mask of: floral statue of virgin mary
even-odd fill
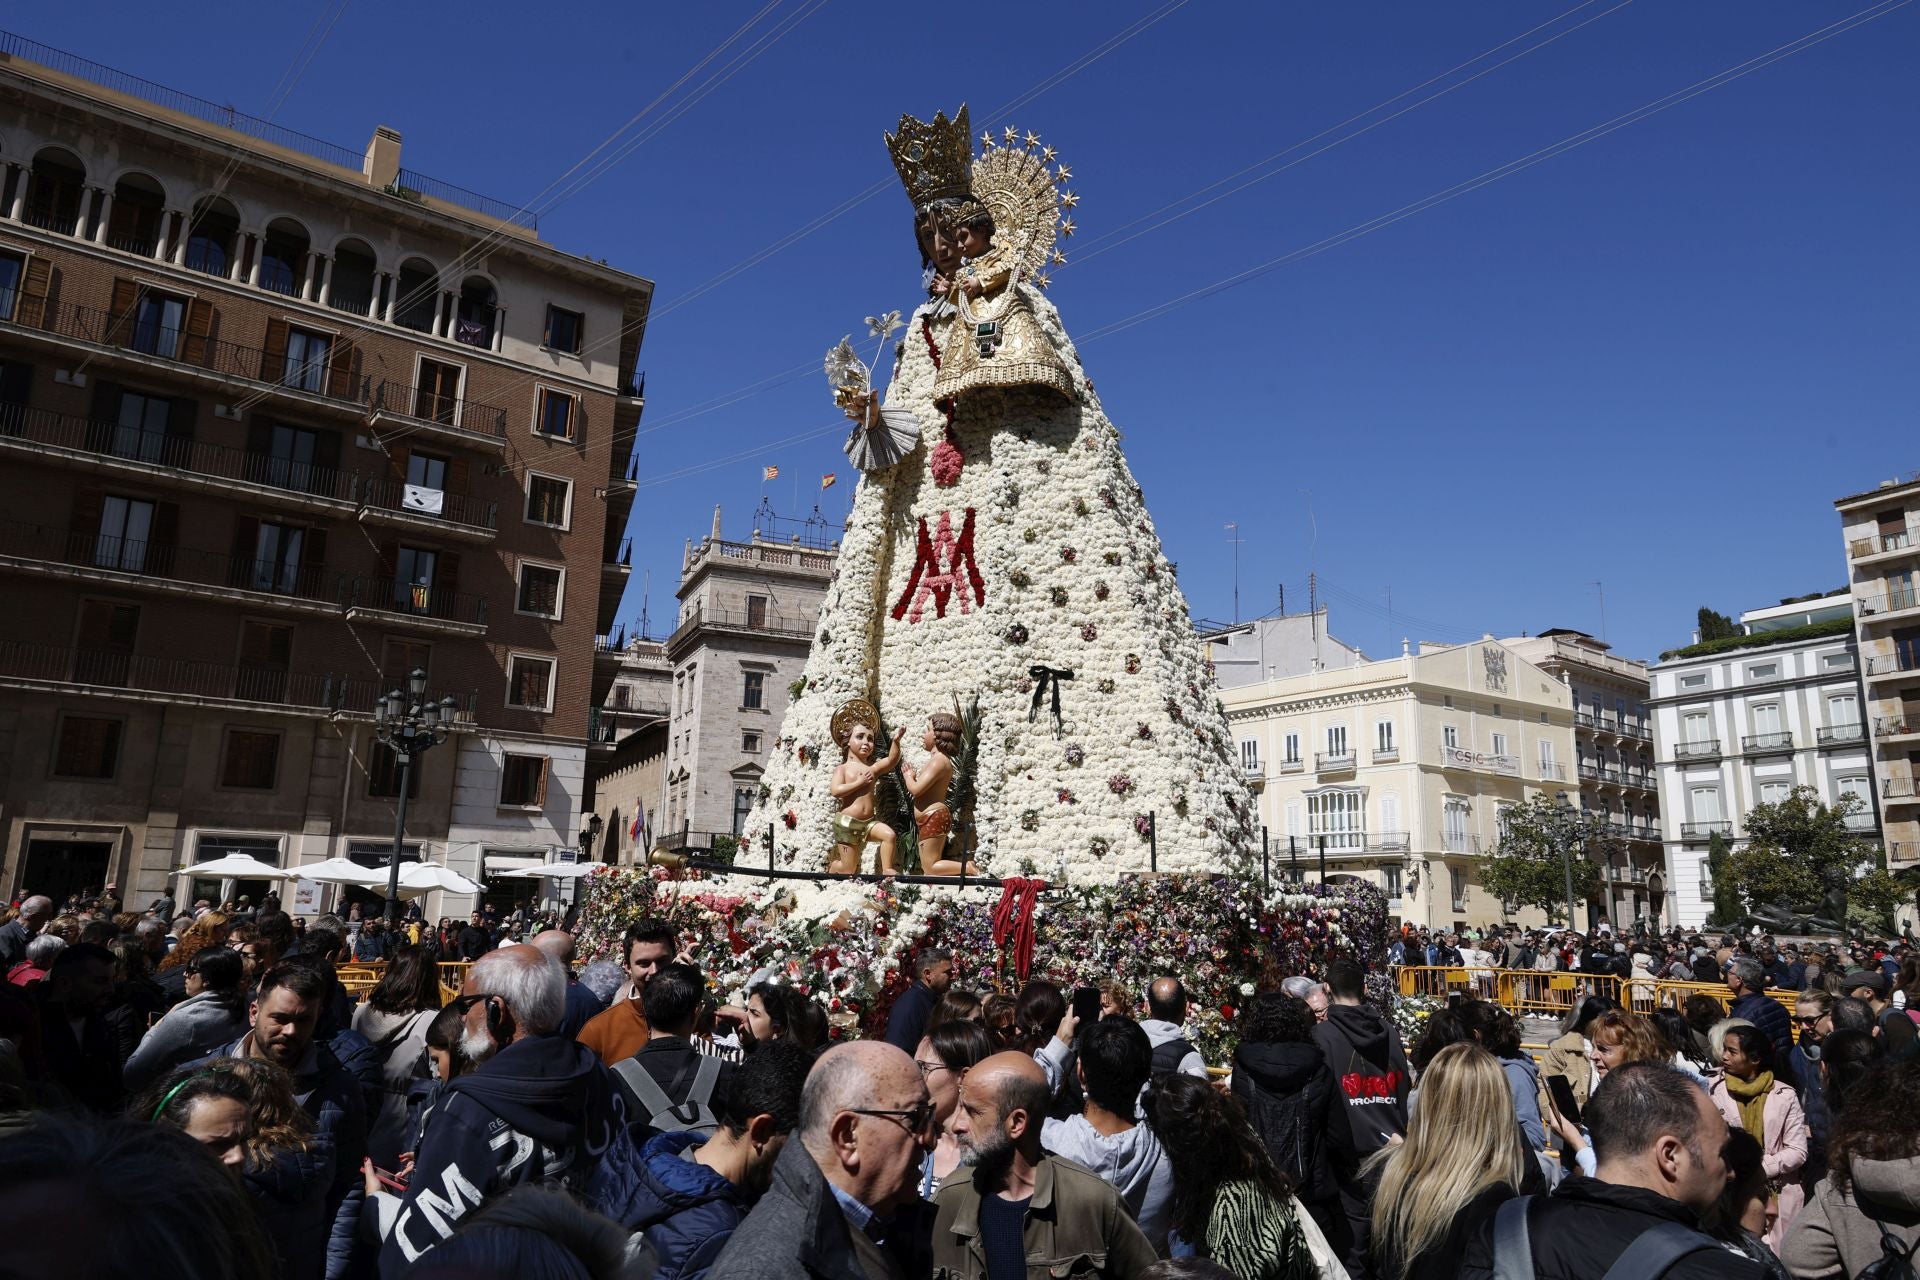
[[[848,342],[828,356],[828,374],[854,426],[847,450],[863,473],[805,672],[772,752],[748,831],[773,838],[776,863],[819,870],[833,851],[831,719],[853,698],[870,701],[903,749],[907,783],[932,759],[930,716],[968,711],[967,800],[947,814],[949,858],[970,858],[986,874],[1100,879],[1149,869],[1151,839],[1161,871],[1243,870],[1254,847],[1252,806],[1187,606],[1109,421],[1045,287],[1047,267],[1066,260],[1055,242],[1072,234],[1077,196],[1061,188],[1071,171],[1031,134],[986,135],[976,157],[964,106],[953,120],[904,118],[886,141],[911,202],[928,295],[900,330],[897,312],[868,321],[881,341],[901,332],[883,400]],[[936,801],[913,794],[916,816]]]

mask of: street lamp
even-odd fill
[[[1561,790],[1556,793],[1556,841],[1562,853],[1567,913],[1567,928],[1571,930],[1575,928],[1573,879],[1571,870],[1572,848],[1568,829],[1573,819],[1573,810],[1566,791]]]
[[[591,863],[593,846],[604,826],[603,820],[598,814],[591,814],[584,817],[578,839],[582,854],[581,861],[585,863]]]
[[[409,674],[407,691],[394,690],[375,701],[375,739],[391,749],[400,767],[399,793],[394,841],[390,861],[384,918],[390,931],[397,926],[399,915],[399,880],[408,797],[415,758],[446,740],[453,727],[457,705],[452,695],[446,695],[437,703],[426,700],[426,671],[417,667]]]

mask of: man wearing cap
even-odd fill
[[[1889,984],[1884,973],[1876,969],[1856,969],[1845,974],[1842,980],[1845,995],[1864,1001],[1872,1010],[1875,1026],[1884,1028],[1890,1017],[1905,1017],[1904,1012],[1893,1008],[1888,997]]]

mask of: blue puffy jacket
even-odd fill
[[[703,1135],[687,1132],[662,1133],[648,1141],[643,1150],[643,1177],[634,1205],[634,1216],[624,1224],[637,1233],[644,1233],[646,1244],[657,1262],[653,1280],[701,1280],[752,1205],[748,1195],[721,1174],[686,1157],[686,1153],[706,1140]]]

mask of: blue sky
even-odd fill
[[[852,483],[818,358],[869,312],[914,304],[919,279],[906,206],[879,138],[901,114],[972,104],[976,123],[1035,130],[1061,150],[1084,202],[1053,292],[1073,333],[1086,335],[1494,170],[1862,11],[1867,5],[1751,0],[1314,4],[1147,0],[939,6],[784,0],[673,6],[317,3],[274,7],[215,0],[181,11],[73,0],[6,20],[28,37],[260,114],[316,24],[328,33],[274,117],[288,126],[359,148],[377,122],[402,130],[409,167],[514,202],[529,199],[753,19],[750,30],[641,122],[654,126],[717,71],[724,76],[613,169],[540,216],[545,239],[657,280],[657,316],[642,356],[649,391],[628,620],[650,567],[654,633],[670,628],[680,548],[724,505],[726,534],[745,537],[768,463],[782,470],[766,493],[782,516],[806,515],[826,470],[842,476],[824,505],[843,514]],[[1733,612],[1846,581],[1834,498],[1917,468],[1914,208],[1920,204],[1920,3],[1911,5],[1522,172],[1081,347],[1198,616],[1231,617],[1235,570],[1225,522],[1239,521],[1240,614],[1304,607],[1308,572],[1319,575],[1337,635],[1384,656],[1404,637],[1450,640],[1556,626],[1602,629],[1621,652],[1644,657],[1686,640],[1699,604]],[[1538,28],[1530,35],[1276,161],[1293,167],[1145,235],[1126,225]],[[723,283],[703,287],[884,179],[888,187]],[[1158,21],[1061,80],[1056,75],[1163,9]],[[776,32],[752,60],[725,74],[731,55]],[[1048,86],[1011,115],[995,108]]]

